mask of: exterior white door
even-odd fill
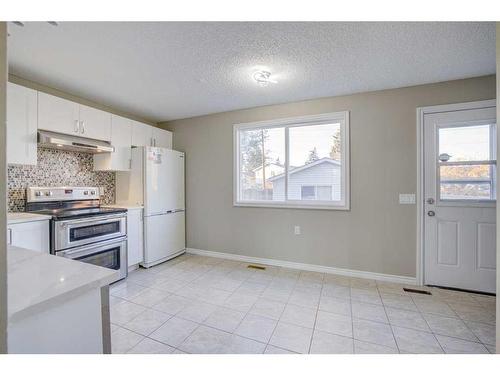
[[[424,236],[424,284],[495,293],[496,275],[496,107],[476,108],[424,114]]]

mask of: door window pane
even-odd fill
[[[339,123],[289,127],[289,153],[290,161],[288,181],[288,200],[323,200],[332,201],[341,199],[342,144]],[[316,187],[325,186],[330,187],[330,194],[324,188],[320,194],[316,194]],[[311,194],[310,186],[315,189]]]
[[[438,158],[440,162],[475,161],[493,160],[494,156],[490,149],[490,138],[491,134],[490,129],[492,125],[479,125],[477,126],[449,127],[439,128],[439,149]]]
[[[284,178],[273,180],[274,177],[284,175],[285,167],[285,132],[284,128],[270,128],[264,129],[243,130],[239,132],[240,152],[240,196],[243,201],[265,201],[269,200],[280,201],[284,200],[285,191]]]
[[[496,165],[442,165],[439,167],[440,181],[440,196],[441,200],[495,200],[494,186],[496,178]]]

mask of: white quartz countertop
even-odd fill
[[[23,212],[16,212],[12,213],[8,213],[7,216],[7,223],[9,224],[13,224],[29,222],[44,220],[48,220],[52,218],[51,217],[47,215],[43,215]]]
[[[107,285],[114,279],[117,271],[45,253],[28,250],[9,245],[7,254],[8,264],[8,316],[11,321],[42,311],[48,307],[55,306],[71,298],[89,290]]]

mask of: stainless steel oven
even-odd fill
[[[126,236],[126,214],[114,214],[116,215],[94,216],[78,219],[72,219],[56,221],[53,222],[53,231],[54,251],[60,250],[111,239],[119,237]]]
[[[56,255],[112,269],[119,271],[119,275],[115,280],[120,280],[127,276],[127,239],[122,237],[123,238],[114,239],[77,247],[65,250],[57,251]]]
[[[50,233],[50,250],[51,254],[117,270],[116,281],[127,276],[127,209],[116,207],[101,207],[100,202],[100,189],[96,187],[63,187],[31,187],[27,189],[27,202],[26,211],[39,213],[51,216]]]

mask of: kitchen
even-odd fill
[[[0,334],[0,350],[12,354],[116,354],[94,357],[112,361],[149,354],[288,354],[290,358],[305,354],[383,354],[492,354],[498,352],[497,247],[497,87],[494,22],[125,22],[11,21],[0,24],[6,45],[5,101],[0,100],[0,124],[5,122],[5,225],[0,250],[0,333],[5,322],[5,346]],[[175,361],[177,356],[157,356],[152,361]]]
[[[7,90],[7,140],[8,181],[9,187],[8,244],[14,248],[22,248],[59,256],[105,267],[117,272],[105,282],[115,282],[125,278],[128,272],[138,268],[140,264],[147,268],[181,254],[185,248],[184,221],[184,154],[172,150],[172,132],[25,86],[9,82]],[[19,349],[14,343],[17,327],[12,329],[11,342],[12,353],[18,351],[39,352],[54,350],[53,345],[49,348],[23,345],[23,340],[19,338]],[[81,345],[73,349],[65,343],[64,352],[81,352]],[[163,241],[160,233],[167,234],[170,242]],[[110,350],[109,333],[105,347]],[[102,320],[109,322],[109,315]],[[92,350],[99,352],[94,345]]]

